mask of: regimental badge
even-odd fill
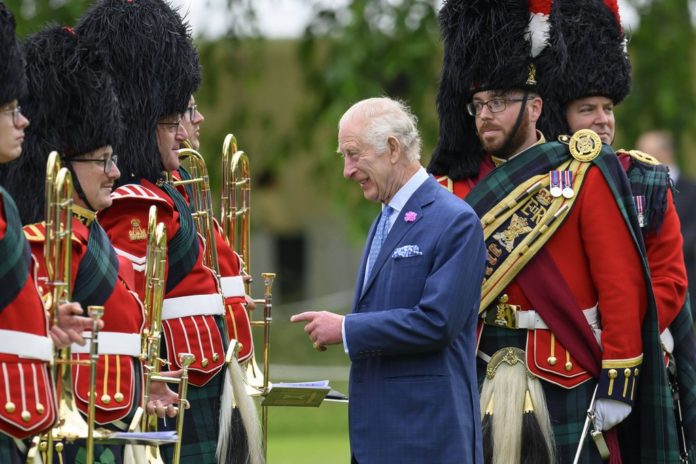
[[[532,229],[528,224],[527,219],[515,214],[513,214],[511,221],[507,229],[493,235],[493,238],[496,240],[506,249],[508,253],[511,253],[514,247],[514,243],[517,237],[532,231]]]
[[[129,233],[129,239],[132,241],[147,240],[147,232],[141,228],[140,220],[135,218],[130,220],[132,227]]]
[[[572,156],[575,159],[582,162],[587,162],[591,161],[597,157],[601,151],[602,147],[602,142],[599,136],[593,131],[589,129],[581,129],[573,134],[569,141],[569,149]]]

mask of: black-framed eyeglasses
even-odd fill
[[[471,102],[466,105],[467,111],[471,116],[476,116],[481,114],[484,104],[491,113],[498,113],[505,110],[508,102],[520,102],[526,100],[523,98],[508,98],[499,97],[486,101],[477,101]]]
[[[162,126],[167,128],[168,132],[172,133],[176,133],[181,123],[181,117],[180,117],[175,121],[171,122],[167,122],[163,121],[157,123],[158,126]]]
[[[186,113],[190,122],[193,122],[197,111],[197,104],[194,103],[188,107],[186,111]]]
[[[113,154],[109,157],[105,158],[93,158],[95,159],[87,158],[80,158],[82,159],[71,158],[68,162],[91,162],[103,165],[104,173],[107,174],[113,167],[113,166],[117,164],[118,159],[118,155]]]
[[[11,119],[14,126],[17,126],[20,115],[22,115],[21,110],[21,108],[18,104],[17,106],[13,108],[9,108],[1,111],[3,113],[11,113]]]

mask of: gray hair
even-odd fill
[[[388,150],[388,138],[393,137],[397,139],[409,161],[416,161],[420,159],[422,142],[417,126],[417,118],[405,103],[385,97],[364,99],[356,103],[347,110],[339,121],[339,129],[345,121],[355,118],[362,118],[366,123],[362,141],[373,147],[377,153],[382,154]]]

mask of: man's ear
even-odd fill
[[[528,101],[528,109],[530,117],[530,122],[536,123],[539,119],[542,111],[543,105],[543,100],[538,96],[533,98]]]
[[[388,142],[389,152],[390,161],[394,164],[401,158],[402,152],[400,144],[398,140],[393,136],[389,136],[387,142]]]

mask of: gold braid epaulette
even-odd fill
[[[653,156],[641,151],[637,150],[629,150],[621,149],[616,152],[619,153],[627,153],[632,158],[637,161],[648,165],[655,166],[663,164]]]

